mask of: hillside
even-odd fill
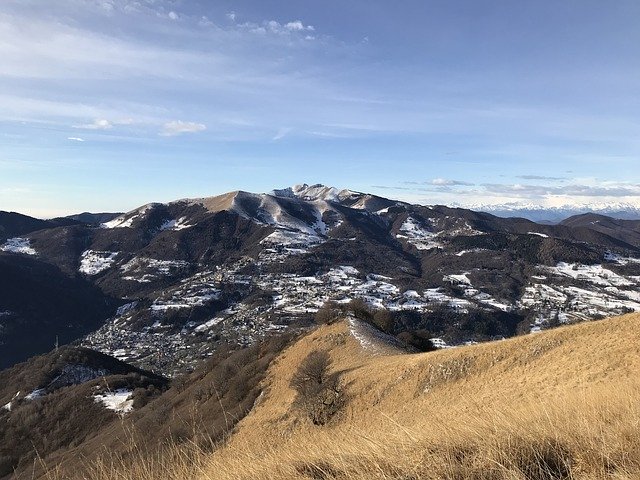
[[[276,479],[444,478],[505,479],[628,479],[640,476],[639,372],[640,364],[640,315],[631,315],[576,325],[502,341],[421,354],[403,354],[354,319],[319,328],[292,345],[275,361],[262,385],[263,392],[250,414],[240,421],[226,445],[213,454],[176,453],[136,459],[125,468],[111,457],[92,467],[91,478],[106,479]]]

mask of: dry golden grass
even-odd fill
[[[185,448],[170,448],[154,457],[141,458],[131,467],[103,463],[95,467],[91,477],[104,480],[155,479],[381,479],[626,479],[640,477],[640,315],[629,315],[599,322],[587,323],[514,339],[424,354],[407,355],[389,351],[376,355],[362,348],[344,323],[319,328],[289,348],[272,367],[264,385],[264,394],[251,413],[240,422],[227,443],[212,455]],[[291,378],[310,350],[326,351],[331,355],[332,371],[340,373],[341,394],[345,396],[345,407],[328,425],[316,426],[295,407],[296,392],[291,386]]]

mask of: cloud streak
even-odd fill
[[[188,122],[178,120],[165,123],[160,135],[165,136],[175,136],[185,134],[202,132],[207,129],[206,125],[200,123],[192,122]]]

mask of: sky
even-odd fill
[[[506,203],[552,205],[620,202],[640,206],[640,4],[637,0],[543,0],[515,2],[510,0],[320,0],[137,0],[1,0],[0,5],[0,209],[46,217],[89,211],[127,211],[148,202],[214,195],[237,189],[261,193],[299,183],[321,183],[418,203],[471,206]]]

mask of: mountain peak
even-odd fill
[[[305,183],[293,185],[294,186],[283,189],[272,190],[269,194],[277,197],[300,198],[299,199],[312,201],[317,200],[331,201],[338,202],[344,199],[356,195],[357,193],[346,189],[340,190],[334,187],[328,186],[321,184],[315,184],[311,185]]]

